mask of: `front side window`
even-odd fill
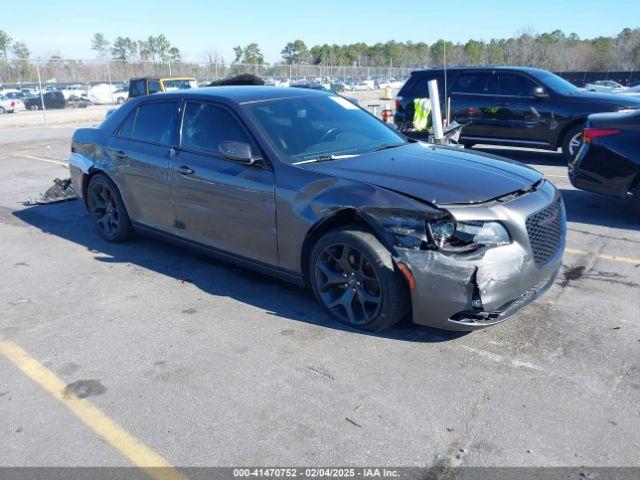
[[[311,96],[284,98],[247,103],[242,106],[279,151],[284,160],[293,163],[316,160],[320,157],[342,155],[358,155],[384,148],[396,147],[408,143],[405,139],[374,117],[340,96],[316,95]]]
[[[520,75],[506,73],[504,74],[499,74],[499,89],[498,93],[501,95],[525,97],[530,97],[533,93],[533,89],[537,86],[534,82],[527,78]]]
[[[233,141],[251,144],[251,140],[233,115],[225,109],[208,103],[192,102],[187,102],[182,123],[181,142],[182,147],[194,149],[210,153],[218,153],[220,144],[225,141]]]
[[[177,113],[177,102],[151,102],[139,105],[135,121],[133,132],[133,138],[137,140],[145,141],[167,145],[172,143],[173,132]]]

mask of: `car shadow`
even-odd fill
[[[531,166],[553,166],[566,167],[567,163],[561,152],[530,149],[521,149],[499,148],[485,146],[473,147],[473,150],[477,150],[486,153],[504,157],[524,163]]]
[[[640,231],[640,223],[632,211],[629,205],[622,200],[586,191],[574,189],[559,189],[564,201],[567,214],[567,220],[570,222],[602,226],[635,231]]]
[[[12,213],[17,219],[42,231],[78,244],[95,254],[94,259],[98,262],[132,264],[173,278],[178,282],[189,282],[204,292],[213,296],[229,297],[262,309],[269,314],[322,327],[345,331],[360,335],[366,335],[408,342],[425,343],[446,342],[463,336],[468,332],[451,332],[415,325],[407,318],[393,328],[381,333],[372,333],[354,329],[331,318],[318,304],[311,291],[259,273],[239,268],[228,263],[214,259],[173,244],[142,235],[135,235],[131,241],[120,244],[105,242],[96,232],[90,217],[85,213],[80,202],[68,201],[58,203],[33,206]]]
[[[623,200],[572,188],[561,188],[559,190],[564,200],[567,213],[567,220],[571,222],[631,230],[640,230],[639,222],[629,207]],[[561,153],[557,152],[502,148],[494,148],[482,146],[476,150],[519,161],[531,166],[555,166],[566,167],[566,163]]]

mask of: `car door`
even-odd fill
[[[134,221],[153,228],[170,232],[175,232],[175,215],[172,204],[169,184],[170,152],[177,136],[178,100],[165,100],[143,102],[129,114],[110,139],[107,154],[111,156],[117,165],[117,180],[129,214]]]
[[[452,82],[449,92],[449,97],[451,102],[450,115],[452,120],[465,125],[460,136],[466,138],[479,140],[495,138],[495,129],[497,105],[495,95],[495,81],[492,71],[460,72]]]
[[[184,104],[179,145],[175,148],[172,160],[172,193],[177,223],[181,235],[190,240],[240,256],[272,265],[277,264],[276,232],[273,170],[265,164],[251,165],[228,160],[220,152],[219,145],[225,141],[237,141],[250,144],[255,155],[259,155],[259,149],[235,114],[226,106],[209,102],[188,100]]]
[[[498,80],[498,95],[504,110],[500,120],[496,125],[496,136],[513,141],[524,142],[534,145],[546,145],[550,140],[551,130],[558,126],[553,114],[552,101],[550,97],[535,97],[534,88],[542,86],[534,80],[520,73],[514,72],[500,72],[497,74]]]

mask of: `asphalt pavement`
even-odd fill
[[[309,291],[142,236],[117,246],[99,239],[79,201],[27,207],[22,203],[49,188],[54,177],[65,178],[71,127],[0,131],[0,272],[0,466],[131,466],[164,461],[171,466],[367,466],[640,466],[640,223],[620,202],[571,188],[560,154],[523,149],[480,148],[528,163],[543,172],[561,190],[568,209],[568,248],[562,273],[547,295],[504,323],[476,333],[458,334],[404,324],[381,334],[366,334],[338,324],[324,313]]]

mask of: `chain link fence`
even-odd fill
[[[0,60],[0,94],[11,94],[15,100],[20,96],[26,110],[41,110],[40,120],[31,115],[3,116],[0,120],[0,128],[45,125],[54,123],[96,121],[105,116],[103,110],[90,114],[95,105],[115,106],[126,101],[129,79],[139,77],[193,77],[201,87],[209,82],[242,74],[254,74],[269,84],[285,86],[301,82],[319,82],[337,90],[372,90],[386,86],[393,82],[396,90],[415,68],[356,66],[302,65],[282,65],[197,62],[95,60],[66,59],[53,57],[45,60],[24,60],[18,59]],[[83,112],[78,111],[63,113],[72,108],[83,108]],[[48,117],[47,111],[56,111]]]
[[[38,83],[59,85],[68,84],[123,83],[134,77],[150,76],[159,77],[184,76],[194,77],[200,82],[212,81],[244,73],[253,74],[265,79],[271,79],[281,81],[311,81],[324,79],[345,81],[382,80],[401,80],[408,76],[414,68],[355,66],[299,65],[221,64],[213,63],[135,61],[105,60],[80,60],[51,58],[47,60],[19,60],[0,61],[0,85],[4,88],[19,88],[22,84],[33,85]]]

